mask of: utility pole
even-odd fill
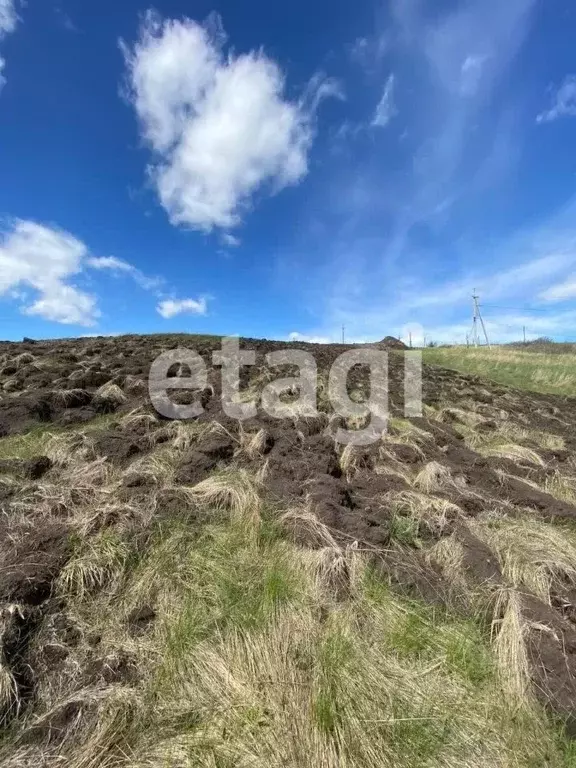
[[[526,344],[526,328],[524,324],[523,329],[523,342],[525,346]]]
[[[474,290],[472,297],[473,301],[473,314],[472,337],[472,342],[476,348],[479,344],[479,335],[478,326],[481,326],[487,345],[490,349],[490,344],[487,333],[481,313],[478,301],[479,297]]]
[[[412,348],[412,334],[410,330],[409,333],[409,347]]]
[[[345,325],[342,325],[342,344],[346,343],[345,342]]]

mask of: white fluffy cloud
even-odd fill
[[[230,229],[239,224],[255,193],[264,187],[274,192],[298,183],[307,173],[307,156],[313,140],[312,115],[320,98],[334,94],[338,90],[315,77],[312,82],[316,93],[307,92],[302,100],[294,103],[284,95],[284,77],[278,65],[261,51],[239,54],[223,52],[225,37],[218,17],[213,15],[203,26],[190,19],[166,20],[149,11],[141,29],[139,39],[133,47],[123,45],[130,86],[130,99],[136,110],[144,139],[155,155],[150,171],[160,199],[172,223],[208,232],[215,228]]]
[[[564,80],[554,95],[552,106],[547,110],[539,114],[536,119],[538,123],[550,122],[564,116],[576,116],[576,75],[568,75]]]
[[[21,287],[30,287],[38,293],[34,303],[23,305],[22,310],[25,314],[38,315],[45,319],[68,324],[93,325],[99,316],[95,298],[71,284],[70,279],[82,271],[88,251],[86,245],[67,232],[54,229],[30,221],[16,220],[8,230],[0,234],[0,295],[5,295]]]
[[[142,288],[161,298],[160,287],[164,284],[160,278],[149,277],[128,262],[113,256],[99,257],[90,254],[88,247],[81,241],[67,232],[30,221],[14,220],[0,232],[0,295],[20,302],[20,309],[24,314],[35,315],[54,322],[86,326],[93,326],[101,315],[96,297],[82,290],[73,281],[88,270],[107,271],[116,276],[126,275]],[[206,303],[204,298],[199,306],[205,311]],[[32,299],[27,289],[32,289]]]
[[[17,17],[15,4],[14,0],[0,0],[0,41],[8,34],[12,33],[15,30],[17,22]],[[0,55],[0,91],[5,83],[5,79],[2,74],[5,64],[4,60]]]
[[[372,125],[376,127],[386,127],[389,123],[398,113],[394,102],[395,80],[394,74],[391,74],[387,79],[382,97],[376,108],[375,114],[372,121]]]
[[[157,306],[157,311],[164,319],[170,319],[180,314],[184,313],[202,315],[206,314],[207,308],[207,303],[205,298],[194,299],[188,298],[179,300],[171,299],[162,300]]]

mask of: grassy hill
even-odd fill
[[[403,355],[391,359],[392,416],[388,430],[374,446],[342,449],[323,433],[336,420],[320,386],[319,415],[274,421],[261,413],[240,426],[219,412],[218,371],[211,370],[206,391],[199,393],[206,412],[193,422],[163,421],[149,406],[146,385],[148,365],[161,350],[192,341],[207,361],[216,338],[127,337],[0,347],[0,503],[0,759],[2,766],[188,768],[277,768],[568,767],[576,764],[576,519],[576,406],[560,397],[520,391],[441,368],[424,370],[425,417],[406,420],[402,412]],[[258,341],[258,362],[242,386],[255,395],[272,377],[261,356],[278,345]],[[314,347],[322,381],[341,347]],[[355,396],[366,395],[366,381],[353,380]]]
[[[576,396],[576,350],[573,345],[542,344],[535,346],[530,345],[526,348],[509,345],[488,348],[442,347],[424,350],[424,358],[426,362],[485,377],[503,384],[537,392],[571,396]]]

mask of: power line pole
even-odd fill
[[[473,316],[472,323],[471,342],[474,347],[478,347],[479,343],[478,332],[477,303],[477,297],[474,290],[472,297],[473,301]]]
[[[478,326],[480,325],[482,330],[488,347],[490,348],[490,344],[487,333],[481,313],[478,301],[479,297],[474,290],[472,297],[473,301],[473,314],[472,337],[472,342],[475,347],[479,346],[479,335]]]
[[[526,344],[526,328],[524,324],[523,329],[523,342],[525,346]]]
[[[345,325],[342,325],[342,344],[346,343],[345,342]]]
[[[412,334],[410,330],[409,333],[409,347],[412,348]]]

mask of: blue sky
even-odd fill
[[[463,341],[471,323],[471,292],[478,290],[491,337],[504,341],[526,335],[576,339],[576,7],[571,0],[419,0],[266,3],[261,0],[142,3],[138,1],[0,0],[0,338],[177,331],[208,332],[285,339],[340,340],[342,324],[350,341],[413,333],[414,340]]]

